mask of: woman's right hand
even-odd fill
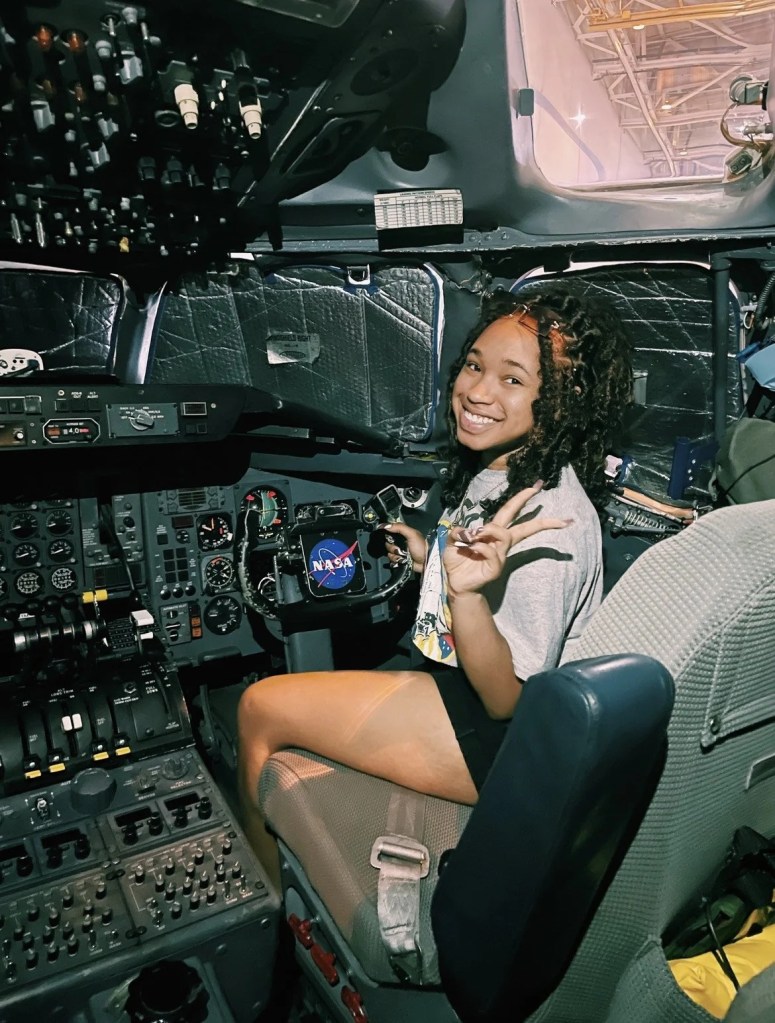
[[[425,537],[416,529],[402,522],[381,523],[380,528],[386,533],[386,547],[388,559],[394,565],[402,562],[408,554],[415,572],[420,573],[424,570],[427,554],[427,543]],[[401,536],[406,543],[400,545],[395,542],[396,536]]]

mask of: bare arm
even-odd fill
[[[511,716],[521,691],[523,680],[516,677],[513,666],[511,650],[496,625],[485,596],[478,592],[468,592],[454,596],[450,593],[449,598],[456,652],[459,662],[472,685],[479,695],[491,718],[507,718]]]
[[[518,493],[494,515],[492,520],[472,535],[467,530],[451,529],[444,558],[456,653],[465,672],[492,718],[505,718],[511,715],[521,692],[522,681],[514,672],[511,648],[498,629],[487,601],[481,591],[489,583],[498,578],[503,571],[509,551],[522,540],[542,530],[564,528],[569,521],[560,519],[536,519],[519,524],[511,525],[524,506],[541,489],[539,485]]]

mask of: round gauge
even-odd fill
[[[228,518],[222,515],[212,515],[202,518],[199,522],[197,528],[197,536],[200,549],[206,551],[220,549],[230,545],[233,539],[232,527]]]
[[[42,590],[44,583],[43,577],[37,571],[26,571],[18,575],[15,580],[15,587],[18,593],[24,596],[34,596]]]
[[[71,514],[64,510],[50,511],[46,517],[45,524],[48,531],[55,535],[61,535],[68,532],[72,529],[73,522]]]
[[[77,580],[76,575],[73,569],[67,566],[63,566],[55,569],[51,574],[51,584],[56,591],[63,592],[72,589],[76,584]]]
[[[270,539],[276,536],[288,519],[288,505],[286,497],[278,490],[272,487],[266,486],[252,488],[243,499],[243,506],[257,507],[258,516],[253,516],[253,522],[257,519],[256,536],[260,539]]]
[[[48,547],[48,554],[51,560],[57,562],[61,562],[69,560],[74,555],[74,548],[72,543],[66,539],[58,539],[51,542]]]
[[[17,539],[25,539],[34,535],[37,531],[37,521],[34,515],[27,513],[19,513],[12,518],[10,524],[10,531]]]
[[[232,561],[223,556],[217,556],[208,561],[204,567],[204,576],[205,584],[213,591],[221,590],[230,586],[234,578],[234,566]]]
[[[23,566],[35,564],[39,557],[39,549],[33,543],[23,543],[16,546],[13,551],[13,558],[16,563]]]
[[[242,609],[237,600],[230,596],[222,595],[215,598],[206,605],[204,612],[204,621],[206,626],[210,631],[219,635],[225,635],[234,631],[239,627],[242,615]]]

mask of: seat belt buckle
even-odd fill
[[[428,876],[430,865],[430,857],[427,847],[418,841],[407,836],[391,835],[384,835],[377,838],[373,844],[370,856],[370,864],[381,871],[388,866],[391,874],[402,878],[418,880]]]

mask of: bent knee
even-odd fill
[[[287,675],[279,675],[265,678],[250,685],[242,694],[238,705],[237,716],[238,732],[241,743],[262,737],[269,737],[281,716],[283,683],[292,677]]]

